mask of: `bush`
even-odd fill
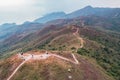
[[[78,54],[84,55],[89,53],[89,51],[83,48],[79,48],[77,51]]]
[[[76,48],[74,47],[72,47],[71,50],[76,50]]]

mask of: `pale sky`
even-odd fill
[[[48,13],[60,11],[64,11],[65,13],[69,13],[76,10],[80,9],[86,6],[90,5],[94,7],[120,7],[120,0],[0,0],[0,24],[7,23],[15,23],[20,24],[26,21],[32,21]]]

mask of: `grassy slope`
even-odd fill
[[[94,58],[98,63],[100,65],[107,71],[109,75],[113,76],[118,80],[120,79],[119,74],[120,76],[120,63],[119,59],[120,59],[119,49],[120,45],[119,44],[120,40],[118,35],[110,33],[109,31],[109,33],[105,31],[102,30],[102,31],[97,30],[93,28],[79,27],[80,29],[79,34],[83,37],[85,41],[85,45],[84,48],[79,50],[78,53],[82,55],[88,56]],[[67,51],[65,50],[72,51],[72,47],[76,48],[80,46],[80,44],[75,37],[71,34],[65,34],[67,35],[63,35],[59,36],[51,41],[51,42],[47,44],[47,48],[45,45],[45,48],[52,50]]]
[[[74,80],[87,80],[85,79],[92,80],[115,80],[107,75],[106,74],[105,70],[104,70],[98,65],[97,64],[94,60],[86,57],[81,56],[76,54],[77,56],[78,61],[79,59],[80,64],[78,65],[73,64],[62,60],[61,59],[53,58],[52,57],[46,60],[40,61],[30,61],[24,64],[15,75],[12,79],[13,80],[68,80],[68,76],[71,75]],[[7,69],[7,74],[11,73],[10,71],[12,67],[13,63],[12,65],[12,58],[10,58],[9,61],[9,67],[6,65],[3,66],[7,68],[3,68],[0,66],[0,70],[2,69],[4,70],[0,72],[4,77],[1,77],[0,75],[0,79],[4,80],[6,75],[3,74],[5,69],[6,71]],[[7,59],[6,61],[0,63],[0,65],[7,64],[6,63]],[[68,56],[71,54],[67,54],[65,51],[65,53],[61,53],[62,56],[62,54]],[[15,64],[22,61],[14,61],[14,65]],[[71,72],[66,71],[69,69],[71,69]],[[36,52],[34,52],[38,54],[40,53]],[[15,68],[14,66],[13,70]],[[7,76],[8,78],[8,75]]]
[[[93,58],[97,60],[95,61],[99,62],[97,63],[100,64],[109,74],[110,75],[114,76],[115,79],[118,80],[120,79],[119,74],[120,76],[120,63],[119,58],[120,60],[119,47],[120,47],[119,42],[120,40],[117,35],[117,38],[116,36],[112,36],[115,34],[110,35],[112,34],[109,34],[103,31],[99,31],[92,29],[90,29],[80,28],[80,35],[83,35],[86,39],[86,43],[84,48],[83,49],[79,49],[78,53],[82,55],[88,56]]]
[[[46,46],[48,48],[46,49],[56,50],[60,50],[71,51],[71,48],[74,47],[79,48],[80,44],[80,41],[71,33],[72,34],[67,34],[59,36],[54,39]]]
[[[22,62],[22,60],[17,58],[16,54],[15,56],[13,56],[5,60],[1,60],[0,63],[0,80],[6,80],[6,79],[10,74],[11,73],[12,73],[15,68]]]
[[[118,50],[119,52],[119,46],[118,41],[119,43],[119,38],[113,37],[112,37],[106,33],[105,32],[101,32],[91,28],[84,28],[80,27],[80,35],[84,37],[84,39],[86,42],[86,44],[83,50],[80,50],[80,54],[83,55],[91,57],[97,60],[97,61],[102,67],[108,71],[110,75],[114,76],[117,80],[119,80],[120,77],[119,76],[120,72],[119,69],[119,55]],[[54,46],[55,50],[65,50],[68,49],[69,51],[72,46],[75,47],[79,45],[78,39],[73,42],[76,44],[71,46],[71,43],[73,43],[71,38],[73,38],[75,37],[71,35],[71,27],[67,26],[69,27],[56,28],[56,26],[51,26],[44,29],[39,32],[37,32],[31,35],[29,35],[25,37],[16,43],[13,44],[11,49],[10,49],[12,52],[12,54],[17,52],[21,50],[19,50],[17,51],[18,48],[22,48],[23,51],[29,51],[29,50],[38,48],[39,49],[50,49],[52,47],[50,47],[51,45]],[[64,43],[62,42],[66,41],[66,40],[71,42],[68,43],[67,42],[64,49]],[[15,38],[15,40],[18,39],[20,38]],[[17,47],[18,47],[17,50],[16,47]],[[47,31],[48,33],[45,32]],[[65,36],[68,35],[70,36]],[[66,38],[68,39],[63,39]],[[56,40],[57,42],[54,41]],[[62,49],[61,47],[62,45]],[[7,51],[6,53],[8,53]]]

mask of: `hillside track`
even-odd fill
[[[84,46],[84,42],[83,38],[79,36],[79,28],[75,28],[74,30],[76,31],[72,34],[79,40],[80,40],[81,46],[80,44],[80,48],[83,48]]]
[[[7,79],[7,80],[11,80],[11,79],[16,73],[20,68],[20,67],[26,63],[27,61],[32,60],[45,60],[50,57],[55,57],[62,60],[69,62],[70,62],[76,65],[76,64],[80,64],[79,63],[74,54],[72,54],[73,56],[73,58],[75,61],[72,60],[59,55],[50,53],[49,54],[45,53],[37,55],[33,54],[26,54],[22,55],[18,54],[18,58],[24,59],[24,60],[12,73]]]

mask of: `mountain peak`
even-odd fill
[[[93,7],[89,5],[89,6],[84,7],[84,9],[89,9],[93,8]]]
[[[66,14],[67,13],[61,12],[54,12],[52,13],[46,14],[46,15],[42,17],[35,20],[35,22],[41,23],[45,23],[52,20],[63,18]]]
[[[65,14],[65,12],[53,12],[46,15],[53,14]]]

